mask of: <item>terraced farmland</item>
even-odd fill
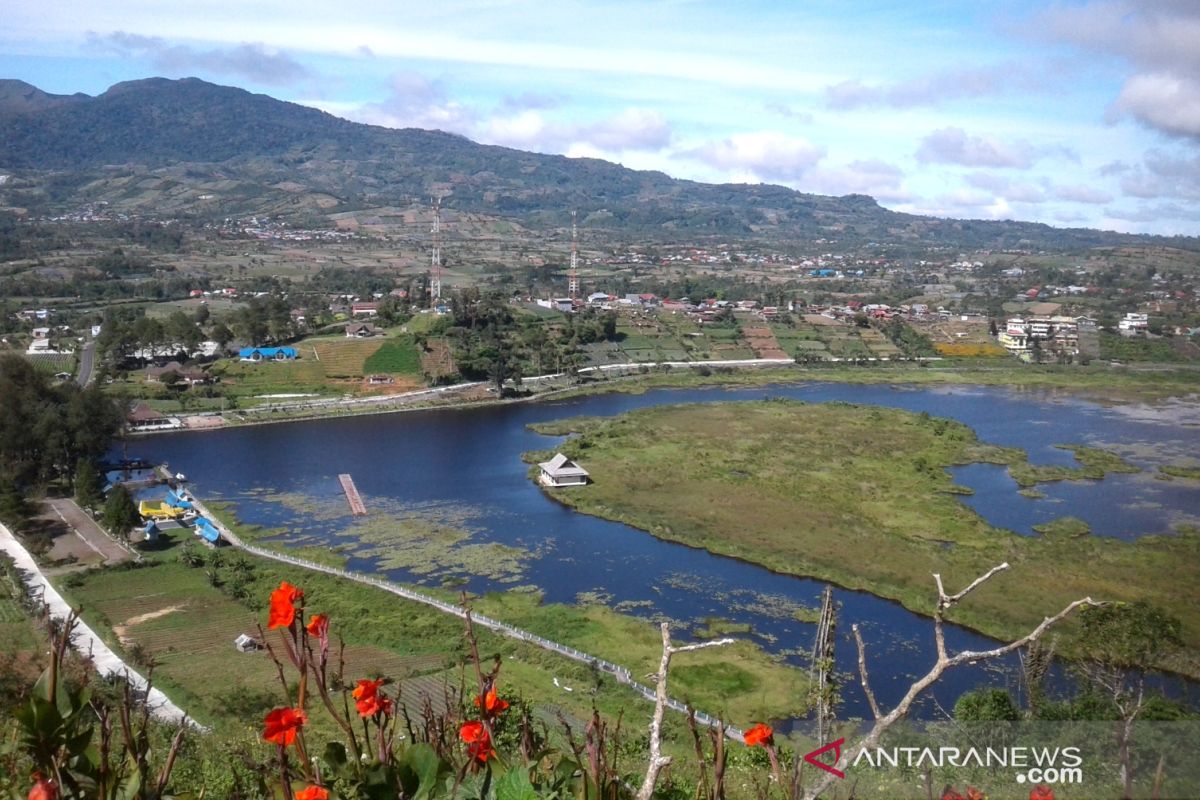
[[[343,337],[338,339],[326,339],[312,340],[302,343],[300,347],[308,347],[314,350],[328,378],[362,378],[365,373],[364,368],[366,361],[384,346],[386,340],[382,338],[360,339],[350,339]]]

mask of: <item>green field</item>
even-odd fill
[[[956,621],[997,637],[1019,635],[1071,601],[1089,595],[1099,599],[1148,600],[1182,619],[1189,651],[1172,668],[1191,675],[1200,674],[1200,617],[1193,602],[1200,588],[1200,532],[1144,537],[1133,544],[1105,537],[1023,536],[994,528],[956,498],[947,466],[977,462],[1005,463],[1028,481],[1093,477],[1128,466],[1110,454],[1084,449],[1077,451],[1079,469],[1042,474],[1028,466],[1024,452],[979,443],[970,429],[959,423],[898,410],[835,404],[809,405],[789,400],[719,405],[657,407],[607,419],[568,420],[536,427],[547,433],[582,432],[564,443],[562,451],[584,462],[594,481],[588,487],[555,493],[554,498],[578,510],[635,525],[660,537],[759,563],[779,571],[814,577],[900,601],[915,611],[929,614],[934,596],[931,572],[941,572],[950,588],[963,586],[998,563],[1009,562],[1013,569],[987,584],[953,613]]]
[[[178,558],[185,549],[177,542],[151,555],[139,568],[93,570],[67,580],[61,588],[72,602],[84,606],[87,620],[114,645],[138,661],[151,656],[158,662],[155,673],[159,685],[200,720],[234,731],[280,701],[272,664],[264,653],[236,653],[232,642],[240,632],[257,636],[257,625],[265,622],[266,597],[282,579],[304,588],[309,609],[331,614],[335,633],[346,638],[347,679],[382,673],[401,680],[402,697],[419,709],[422,694],[443,697],[446,686],[458,687],[465,652],[461,620],[368,586],[226,550],[219,551],[218,561],[190,567]],[[804,712],[806,679],[803,672],[779,663],[745,641],[734,646],[679,657],[680,677],[671,694],[739,721]],[[477,610],[628,666],[639,679],[655,668],[659,654],[659,636],[655,625],[599,606],[544,605],[536,592],[518,590],[474,599]],[[503,656],[502,683],[511,690],[585,720],[593,702],[614,718],[621,710],[650,709],[609,677],[601,678],[586,666],[521,642],[480,631],[480,650]],[[694,678],[706,670],[720,672],[724,680],[714,685]],[[577,690],[569,693],[554,687],[554,678]],[[448,590],[438,593],[453,603],[458,595]]]
[[[367,358],[363,365],[363,371],[367,374],[385,373],[421,376],[420,356],[411,337],[406,336],[387,340],[383,345]]]

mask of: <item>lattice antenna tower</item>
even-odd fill
[[[571,233],[572,234],[569,271],[568,278],[568,295],[572,300],[577,299],[579,291],[577,240],[576,211],[571,211],[572,222]]]
[[[430,294],[430,304],[433,308],[441,298],[442,284],[441,237],[440,210],[440,197],[432,198],[433,207],[431,267]]]

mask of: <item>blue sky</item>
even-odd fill
[[[1200,0],[1075,0],[981,3],[958,0],[733,2],[701,0],[444,0],[437,2],[274,0],[233,4],[211,0],[111,0],[105,3],[8,1],[0,34],[0,77],[19,78],[50,92],[99,94],[114,82],[157,75],[194,76],[321,108],[349,119],[396,127],[440,128],[484,142],[543,152],[604,158],[634,167],[710,182],[770,182],[821,194],[867,193],[894,210],[966,218],[1007,218],[1136,232],[1200,235]]]

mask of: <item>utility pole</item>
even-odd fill
[[[577,299],[579,291],[579,280],[578,271],[576,211],[571,212],[572,223],[571,230],[572,236],[570,258],[570,264],[568,278],[568,296],[573,300]]]
[[[433,203],[432,245],[431,262],[431,276],[429,290],[431,308],[436,308],[441,298],[442,286],[441,241],[440,210],[440,197],[434,197]]]

